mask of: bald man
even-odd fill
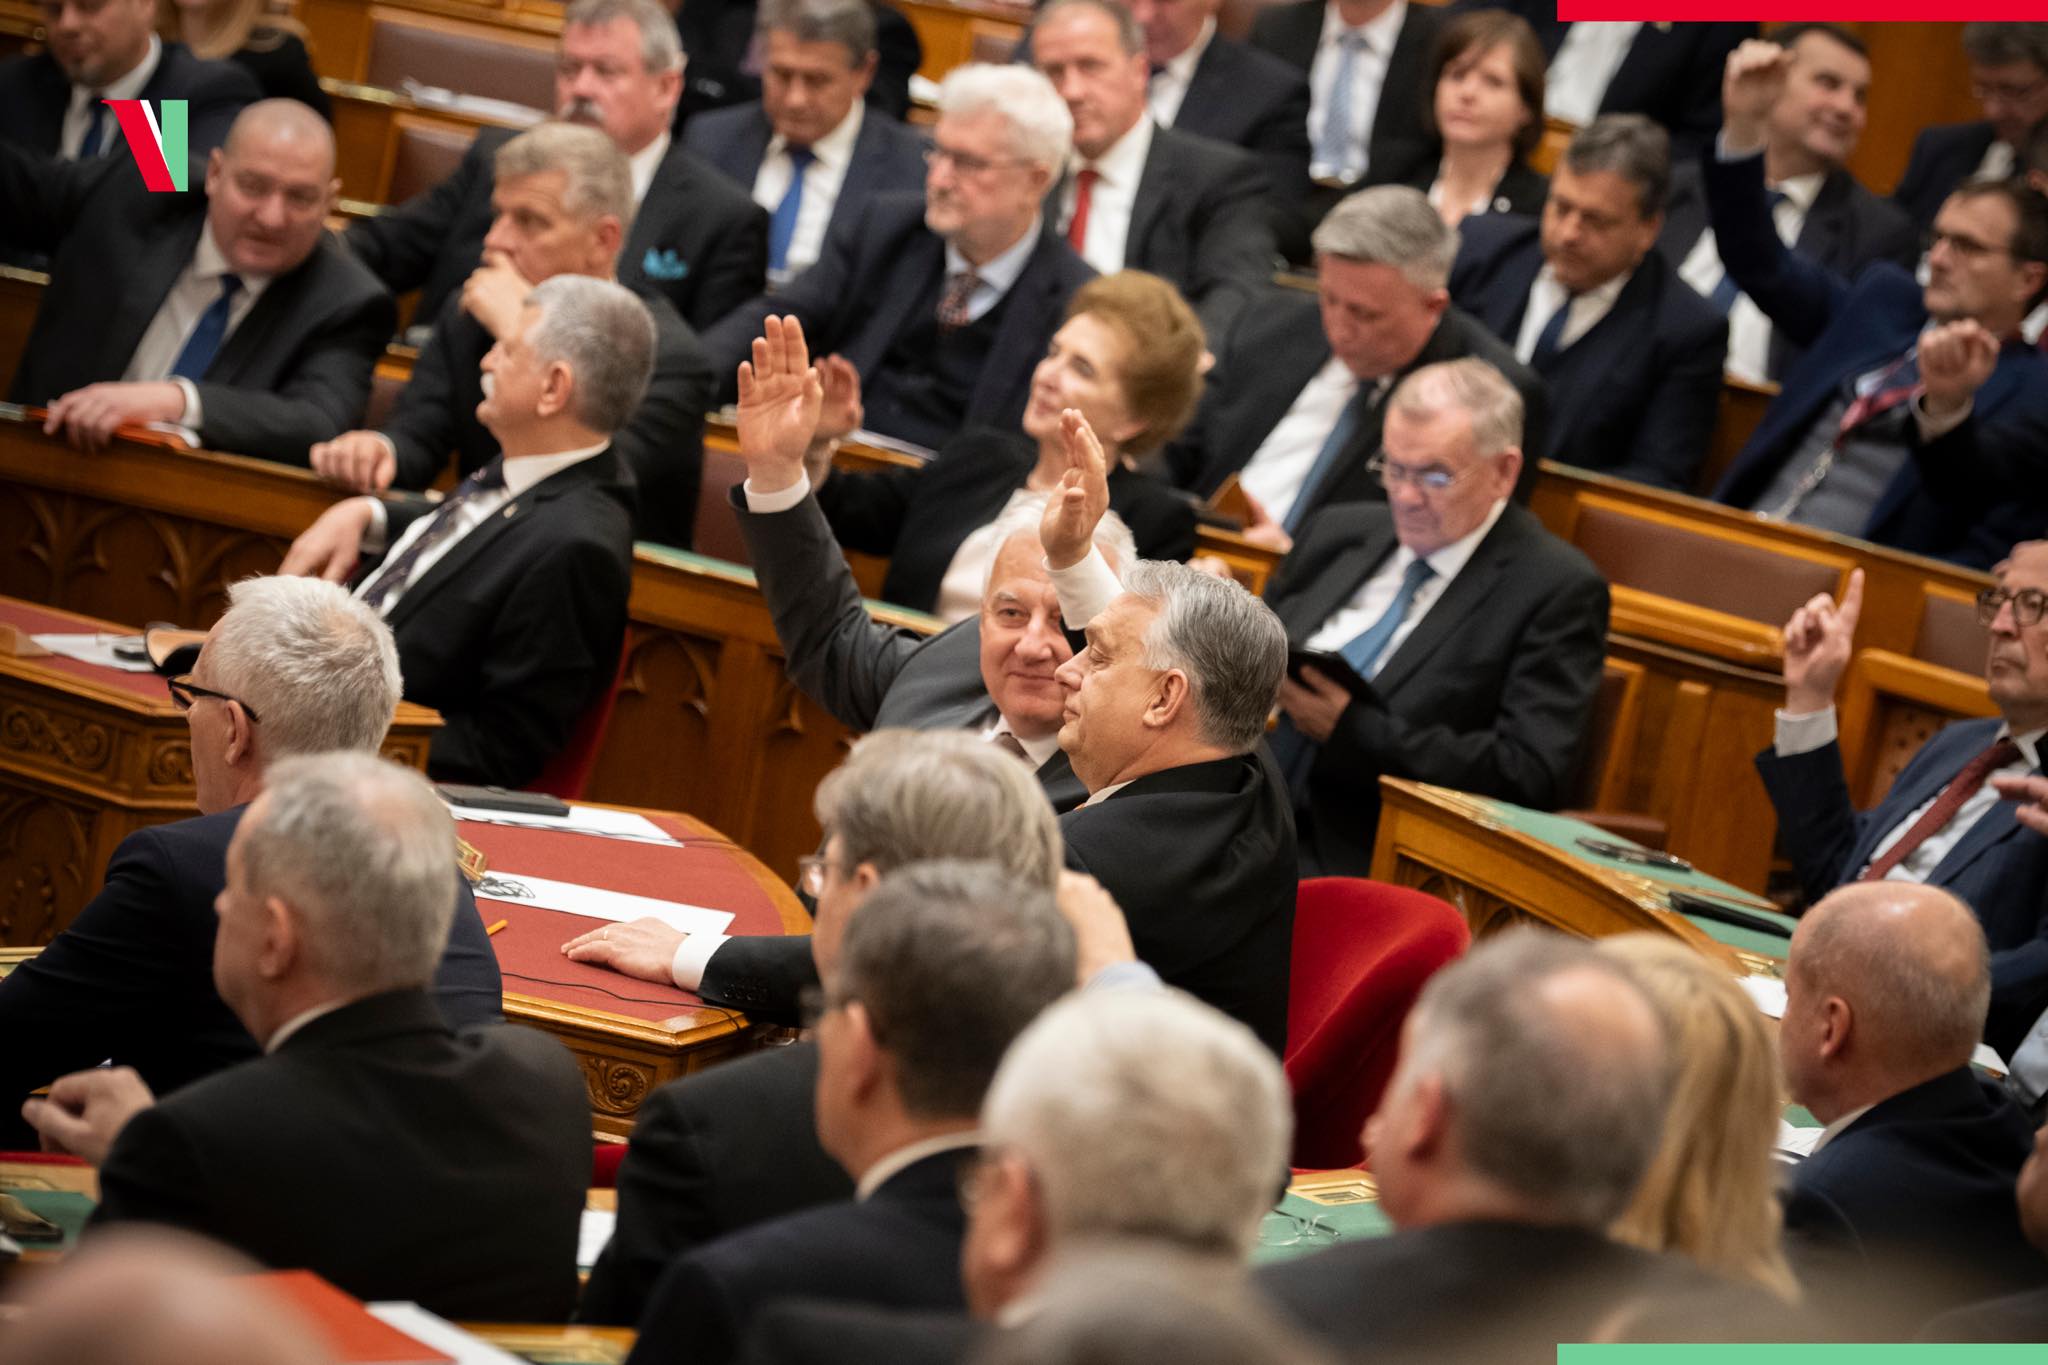
[[[1979,922],[1962,900],[1939,888],[1902,882],[1865,882],[1838,888],[1806,913],[1792,939],[1780,1036],[1781,1059],[1790,1096],[1826,1125],[1818,1144],[1787,1182],[1785,1218],[1788,1246],[1811,1300],[1840,1330],[1880,1340],[1905,1340],[1933,1314],[1970,1301],[2035,1286],[2041,1279],[2040,1261],[2023,1236],[2015,1205],[2015,1183],[2032,1141],[2027,1121],[1999,1084],[1974,1073],[1969,1065],[1991,998],[1989,955]]]
[[[383,287],[324,231],[339,188],[332,132],[304,104],[279,98],[245,108],[206,164],[203,194],[150,192],[133,160],[123,155],[60,165],[0,143],[0,242],[51,254],[51,280],[8,395],[12,401],[49,407],[45,430],[86,451],[103,447],[123,423],[161,423],[180,428],[195,444],[304,466],[309,448],[355,423],[368,396],[372,368],[394,323],[393,303]]]

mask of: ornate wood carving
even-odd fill
[[[598,1114],[628,1117],[634,1114],[656,1082],[653,1067],[644,1064],[598,1053],[579,1051],[578,1060],[583,1070],[593,1110]]]
[[[106,725],[64,707],[10,700],[0,707],[0,738],[13,753],[51,760],[49,765],[80,773],[100,773],[108,770],[116,749],[115,736]]]
[[[88,868],[96,879],[98,872],[90,857],[95,813],[91,807],[32,792],[0,789],[0,944],[36,945],[48,942],[86,896]]]

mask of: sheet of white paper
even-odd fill
[[[593,1266],[611,1237],[617,1221],[617,1211],[586,1208],[582,1213],[577,1258],[578,1269],[587,1270]]]
[[[630,812],[602,809],[586,806],[572,806],[566,817],[461,806],[450,803],[450,813],[454,819],[552,829],[673,844],[680,842],[643,816]]]
[[[93,664],[126,672],[147,673],[154,670],[149,661],[123,659],[114,654],[111,641],[120,637],[97,634],[43,634],[31,636],[33,641],[55,654]]]
[[[1971,1060],[1973,1065],[1986,1069],[2002,1076],[2009,1072],[2009,1068],[2005,1061],[1996,1051],[1985,1044],[1979,1043],[1975,1049]]]
[[[457,1365],[524,1365],[519,1358],[473,1336],[451,1322],[411,1302],[391,1301],[365,1304],[367,1311],[390,1326],[445,1355],[452,1357]]]
[[[1772,1019],[1782,1018],[1786,1000],[1786,988],[1783,981],[1769,976],[1753,974],[1738,978],[1739,983],[1762,1012]]]
[[[475,889],[475,898],[532,906],[621,922],[653,917],[684,933],[722,933],[731,924],[733,914],[703,907],[552,880],[492,868]]]
[[[1781,1119],[1775,1146],[1777,1151],[1803,1158],[1811,1154],[1824,1129],[1820,1127],[1797,1127]]]

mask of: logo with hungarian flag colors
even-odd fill
[[[154,192],[182,192],[188,188],[189,168],[187,120],[187,100],[161,100],[154,111],[148,101],[136,99],[102,100],[112,109],[147,190]]]

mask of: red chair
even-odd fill
[[[602,696],[581,715],[565,747],[555,755],[526,790],[548,794],[565,801],[574,801],[582,797],[596,763],[624,676],[633,635],[629,626],[622,641],[618,664],[611,683]]]
[[[619,1169],[628,1150],[627,1142],[599,1138],[594,1143],[591,1188],[616,1189]]]
[[[1296,1121],[1293,1161],[1298,1168],[1330,1169],[1356,1165],[1362,1160],[1360,1129],[1375,1109],[1394,1067],[1401,1025],[1427,977],[1465,951],[1471,936],[1460,912],[1443,900],[1415,890],[1363,879],[1321,878],[1299,883],[1291,960],[1288,1044],[1284,1065],[1294,1097]]]

